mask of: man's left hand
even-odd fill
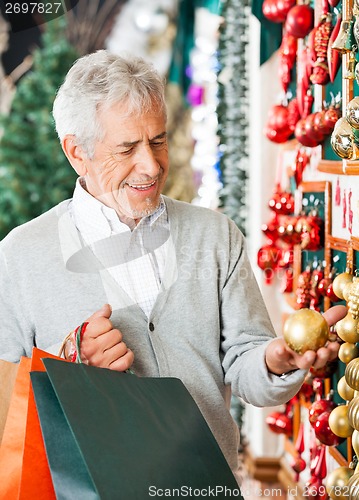
[[[316,351],[309,350],[301,355],[290,349],[283,338],[277,338],[268,344],[266,351],[266,362],[269,372],[279,375],[289,372],[296,369],[310,369],[312,366],[316,369],[322,368],[329,362],[337,358],[340,345],[338,342],[329,341],[325,346],[320,348]],[[347,313],[347,307],[339,305],[327,310],[323,315],[330,327],[343,318]]]

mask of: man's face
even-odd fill
[[[123,222],[130,222],[134,220],[137,224],[139,219],[154,212],[159,204],[159,198],[168,174],[168,153],[165,116],[155,111],[137,116],[123,113],[123,104],[117,103],[108,110],[99,113],[99,121],[105,134],[102,140],[96,142],[93,158],[85,161],[87,171],[85,175],[86,187],[88,192],[109,207],[114,208]]]

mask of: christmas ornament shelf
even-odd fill
[[[311,169],[304,174],[304,181],[294,187],[296,201],[295,214],[299,214],[303,208],[303,201],[312,195],[319,195],[323,199],[322,214],[324,222],[323,235],[323,248],[319,251],[308,252],[299,245],[293,245],[293,290],[297,287],[298,279],[308,262],[316,258],[325,262],[324,277],[328,279],[331,268],[335,265],[337,274],[345,271],[347,262],[351,262],[354,269],[359,269],[359,233],[348,233],[348,237],[344,238],[338,237],[333,229],[333,208],[334,202],[332,192],[334,178],[351,176],[353,187],[359,182],[359,161],[352,161],[339,158],[330,147],[330,138],[327,138],[322,145],[317,146],[315,155],[313,155]],[[284,444],[284,452],[278,476],[284,487],[296,487],[297,498],[305,498],[309,496],[302,478],[297,476],[291,465],[292,460],[298,457],[297,439],[302,430],[303,420],[308,419],[308,411],[312,401],[300,394],[297,400],[293,405],[293,434],[289,437],[285,435]],[[327,85],[312,85],[314,101],[313,110],[320,110],[324,101],[328,102],[330,96],[340,91],[342,99],[341,107],[343,117],[350,101],[355,97],[359,97],[359,90],[358,83],[353,79],[344,78],[344,73],[348,66],[350,55],[345,53],[341,57],[343,70],[339,72],[334,82]],[[340,446],[327,446],[329,458],[328,462],[328,474],[337,467],[347,467],[355,456],[357,452],[353,449],[351,437],[347,437]],[[324,378],[324,396],[334,389],[336,402],[344,406],[346,402],[338,393],[337,386],[339,380],[344,375],[345,363],[339,360],[336,372],[329,377]],[[342,0],[342,20],[351,20],[353,9],[353,0]],[[313,4],[315,16],[315,25],[317,25],[321,17],[323,6],[322,0],[315,0]],[[297,309],[296,297],[294,293],[285,293],[285,300],[293,310]],[[304,48],[304,40],[299,40],[296,59],[300,61],[300,55]],[[326,310],[332,305],[330,298],[325,296],[321,309]],[[359,202],[357,199],[354,206],[356,220],[359,220]],[[293,149],[297,146],[296,141],[287,141]],[[297,70],[297,86],[300,86],[300,75]],[[289,314],[285,313],[283,317],[283,323]]]

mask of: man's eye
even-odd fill
[[[166,141],[155,141],[157,142],[153,142],[152,141],[151,146],[159,148],[158,147],[164,146],[166,145]]]
[[[119,153],[122,155],[128,155],[132,153],[133,149],[131,147],[130,149],[124,150]]]

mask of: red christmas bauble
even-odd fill
[[[297,38],[304,38],[310,32],[313,27],[314,23],[314,9],[308,5],[304,4],[293,6],[288,12],[285,24],[285,31],[289,34]]]
[[[324,135],[327,135],[331,133],[333,129],[332,128],[330,124],[325,122],[325,115],[327,110],[325,109],[321,111],[319,111],[315,114],[314,121],[314,125],[316,129]]]
[[[316,126],[315,123],[315,118],[317,114],[318,113],[312,113],[306,117],[305,122],[305,129],[307,137],[315,141],[319,144],[320,143],[324,140],[325,136]]]
[[[325,113],[324,118],[324,122],[326,127],[327,126],[330,130],[330,134],[334,127],[335,125],[339,118],[340,118],[341,114],[340,110],[331,106]]]
[[[310,408],[309,409],[309,421],[313,428],[318,418],[321,414],[325,412],[329,412],[336,407],[336,404],[330,399],[320,399],[315,401],[314,401]]]
[[[306,130],[306,123],[304,118],[303,118],[298,121],[296,125],[294,134],[298,141],[303,145],[307,147],[316,147],[319,143],[308,137]]]
[[[296,1],[294,0],[277,0],[276,3],[278,13],[278,17],[279,18],[283,20],[279,22],[283,22],[285,21],[289,11],[296,3]]]
[[[314,425],[315,434],[318,440],[323,444],[330,446],[336,446],[343,442],[345,438],[341,438],[335,434],[333,432],[330,428],[329,424],[329,420],[330,412],[324,412],[320,415],[319,415]]]
[[[286,17],[282,18],[278,11],[277,4],[276,0],[264,0],[263,4],[262,5],[262,10],[263,14],[266,18],[267,19],[272,22],[284,22],[285,18]]]

